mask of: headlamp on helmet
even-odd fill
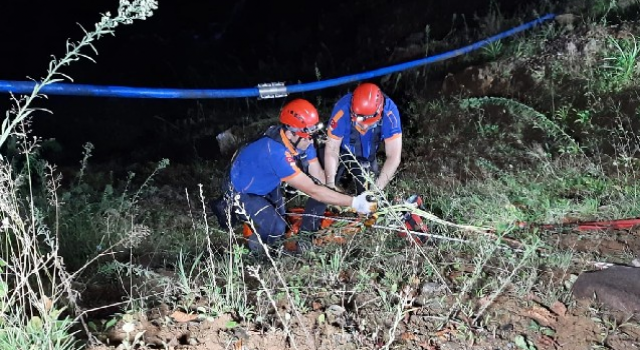
[[[295,128],[290,126],[286,126],[286,129],[290,131],[296,135],[303,138],[310,139],[316,137],[322,129],[323,127],[323,123],[318,123],[316,124],[308,127],[302,128]]]

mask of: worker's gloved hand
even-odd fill
[[[353,198],[351,206],[359,213],[364,214],[369,214],[377,211],[378,202],[376,198],[369,192],[365,192]]]

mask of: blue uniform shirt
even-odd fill
[[[317,156],[315,148],[311,144],[305,152],[294,148],[288,140],[284,138],[285,144],[276,141],[268,137],[262,137],[242,149],[235,159],[231,167],[230,177],[232,185],[237,192],[254,194],[259,195],[265,195],[271,192],[279,186],[281,182],[289,180],[301,172],[295,161],[294,156],[306,152],[309,162],[317,161]]]
[[[341,98],[334,107],[328,130],[328,136],[337,139],[342,139],[342,147],[347,148],[353,153],[357,155],[359,154],[350,143],[351,127],[357,127],[351,119],[350,112],[350,108],[352,93],[349,93]],[[402,135],[402,130],[399,111],[395,103],[389,98],[385,96],[385,102],[382,119],[377,123],[381,123],[381,138],[384,140],[390,140]],[[366,132],[359,129],[362,147],[362,156],[368,159],[372,152],[376,152],[378,149],[371,149],[373,133],[374,128],[370,127]],[[376,142],[376,145],[380,143]]]

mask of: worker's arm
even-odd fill
[[[375,183],[376,187],[382,190],[386,187],[393,177],[401,161],[402,145],[402,136],[401,135],[385,140],[385,147],[386,159],[383,166],[381,171]]]
[[[331,187],[335,187],[336,177],[338,166],[339,165],[340,149],[342,142],[342,138],[338,138],[334,136],[329,136],[325,144],[324,163],[324,171],[326,175],[326,182],[327,186]]]
[[[307,194],[312,198],[325,204],[343,206],[348,207],[352,205],[353,197],[334,191],[324,186],[315,184],[311,178],[304,173],[301,172],[286,180],[287,184]]]
[[[317,159],[315,159],[309,162],[309,174],[313,177],[319,181],[324,184],[326,180],[325,172]]]

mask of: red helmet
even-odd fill
[[[352,94],[351,107],[351,114],[352,120],[356,121],[365,125],[372,125],[378,122],[381,118],[384,105],[384,96],[380,89],[377,85],[370,83],[363,83],[356,88]]]
[[[285,127],[296,135],[305,138],[311,138],[313,134],[317,132],[322,126],[319,122],[319,116],[316,108],[309,102],[303,99],[296,99],[287,103],[282,109],[280,115],[280,122],[285,125]]]

